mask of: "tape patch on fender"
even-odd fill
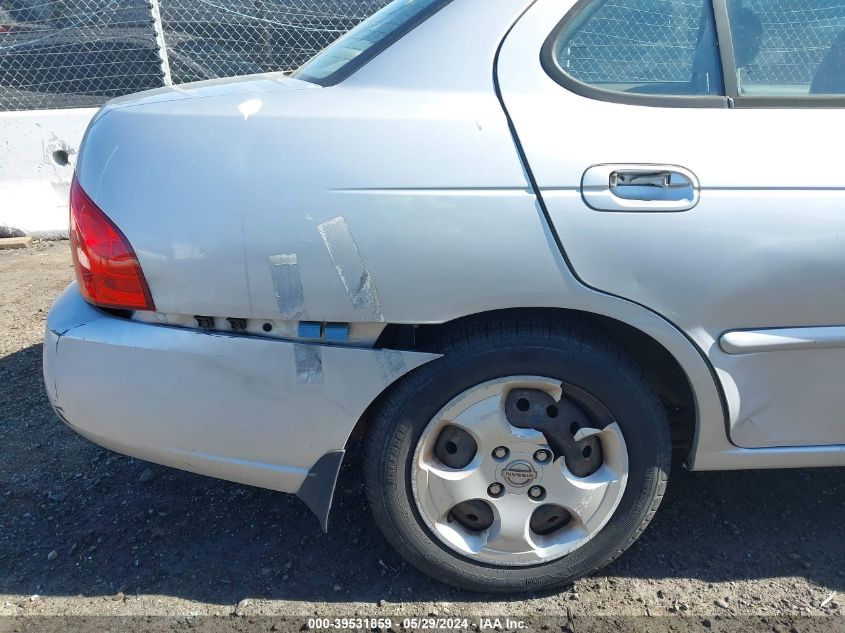
[[[319,384],[323,383],[323,375],[321,351],[320,347],[315,345],[295,344],[294,349],[295,363],[297,378],[297,382],[309,384]]]
[[[408,371],[403,352],[395,350],[380,349],[375,352],[386,385],[390,384],[403,375]]]
[[[316,226],[318,230],[347,293],[353,305],[361,317],[367,321],[385,321],[377,288],[364,262],[353,236],[345,219],[340,216]]]

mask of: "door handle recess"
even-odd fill
[[[653,171],[649,172],[641,171],[620,171],[611,172],[610,177],[610,185],[611,189],[617,187],[650,186],[664,188],[669,188],[671,185],[671,179],[672,173],[669,171]]]
[[[698,180],[692,172],[682,167],[669,165],[627,164],[603,164],[590,167],[583,175],[581,186],[582,197],[587,205],[595,210],[606,211],[650,212],[679,212],[691,209],[699,202],[700,186]]]

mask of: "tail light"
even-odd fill
[[[129,242],[120,230],[92,201],[74,178],[70,198],[70,226],[69,235],[73,261],[81,294],[89,302],[100,307],[134,310],[156,310],[150,292],[138,260]]]

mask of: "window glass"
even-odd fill
[[[709,0],[596,0],[586,6],[578,16],[568,24],[558,41],[554,53],[562,70],[579,81],[606,90],[629,93],[664,95],[721,95],[723,90],[712,9]]]
[[[845,94],[845,0],[729,0],[728,4],[738,77],[740,94],[755,96],[804,96],[810,94]]]
[[[360,67],[388,46],[414,28],[452,0],[395,0],[389,4],[337,40],[298,69],[292,76],[307,81],[324,85],[337,83]]]

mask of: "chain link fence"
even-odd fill
[[[0,111],[98,106],[113,97],[169,84],[270,71],[290,71],[386,3],[387,0],[188,0],[148,0],[0,0]]]
[[[161,0],[161,19],[173,83],[181,83],[204,78],[207,74],[229,76],[276,70],[293,70],[345,32],[386,4],[388,0],[339,0],[319,1],[297,0]]]

